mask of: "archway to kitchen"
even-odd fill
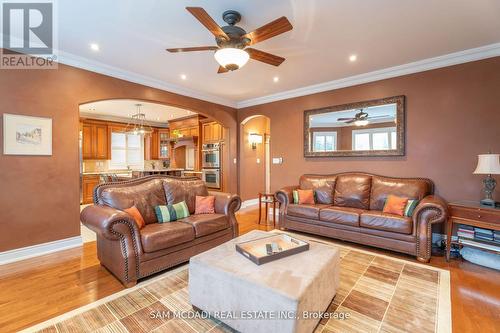
[[[83,205],[92,203],[93,190],[96,185],[103,182],[118,181],[155,174],[165,174],[177,176],[194,176],[207,181],[207,185],[224,191],[223,166],[220,161],[229,159],[221,156],[227,132],[221,124],[211,117],[190,110],[155,102],[133,99],[110,99],[84,103],[79,106],[80,115],[79,134],[80,170],[80,203]]]
[[[240,158],[240,195],[243,201],[254,202],[260,192],[270,192],[271,162],[270,142],[271,138],[271,121],[267,116],[259,115],[255,115],[245,118],[240,124],[239,148]]]

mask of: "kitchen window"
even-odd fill
[[[357,130],[352,130],[352,150],[386,150],[397,149],[396,127],[387,127],[385,128],[377,128]]]
[[[318,132],[313,132],[313,151],[317,152],[336,151],[337,149],[337,132],[333,131],[334,132],[322,132],[316,131]]]
[[[109,166],[110,169],[127,169],[127,167],[138,169],[142,169],[144,165],[144,154],[143,141],[140,135],[129,134],[118,132],[112,132],[111,137],[111,160]]]

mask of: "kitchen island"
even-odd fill
[[[143,177],[151,175],[166,175],[178,177],[182,177],[186,175],[191,176],[191,175],[196,172],[187,170],[180,168],[160,168],[158,169],[151,169],[133,170],[132,173],[132,177],[135,178]]]

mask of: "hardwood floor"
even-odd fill
[[[99,263],[96,256],[96,242],[89,242],[81,247],[6,265],[0,266],[0,332],[15,332],[95,301],[125,288],[103,267]],[[500,272],[478,266],[461,260],[455,259],[448,263],[441,257],[433,257],[430,265],[449,270],[451,278],[452,318],[454,332],[498,332],[500,325]],[[257,209],[239,211],[240,234],[256,229],[269,230],[273,228],[257,224]],[[349,243],[347,245],[408,260],[415,261],[413,257]]]

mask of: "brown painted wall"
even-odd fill
[[[276,190],[285,185],[297,184],[299,176],[304,173],[331,173],[357,170],[392,176],[422,176],[432,178],[436,184],[436,191],[448,200],[470,199],[477,200],[482,196],[482,176],[472,174],[477,162],[477,154],[486,153],[490,148],[493,152],[500,153],[500,57],[488,59],[375,82],[281,101],[245,108],[237,112],[240,121],[251,115],[261,114],[270,117],[272,126],[271,150],[274,157],[284,157],[283,165],[271,165],[271,189]],[[357,158],[303,158],[303,114],[304,110],[393,96],[406,94],[407,130],[406,155],[402,157]],[[240,176],[240,188],[242,192],[253,181]],[[500,186],[496,186],[496,199],[500,201]],[[495,177],[500,183],[500,177]]]
[[[240,152],[240,161],[241,165],[240,176],[242,182],[246,184],[243,188],[240,189],[240,195],[243,201],[244,200],[254,199],[258,197],[258,192],[265,192],[265,165],[267,162],[265,158],[265,150],[264,135],[269,132],[269,119],[266,117],[256,117],[247,121],[240,129],[240,139],[241,143]],[[263,144],[257,144],[255,151],[253,150],[248,139],[250,133],[256,133],[263,136]],[[260,158],[260,163],[257,163],[257,158]]]
[[[229,155],[231,160],[236,157],[237,145],[237,126],[235,109],[109,77],[64,65],[60,65],[58,70],[0,70],[0,114],[7,113],[48,117],[53,119],[53,156],[48,157],[0,155],[0,252],[16,248],[62,239],[79,235],[79,171],[78,136],[79,104],[99,100],[118,98],[136,99],[162,103],[188,109],[212,117],[230,130]],[[231,165],[228,176],[227,191],[236,192],[237,184],[237,175],[235,167]],[[3,146],[3,135],[0,131],[0,146]]]

